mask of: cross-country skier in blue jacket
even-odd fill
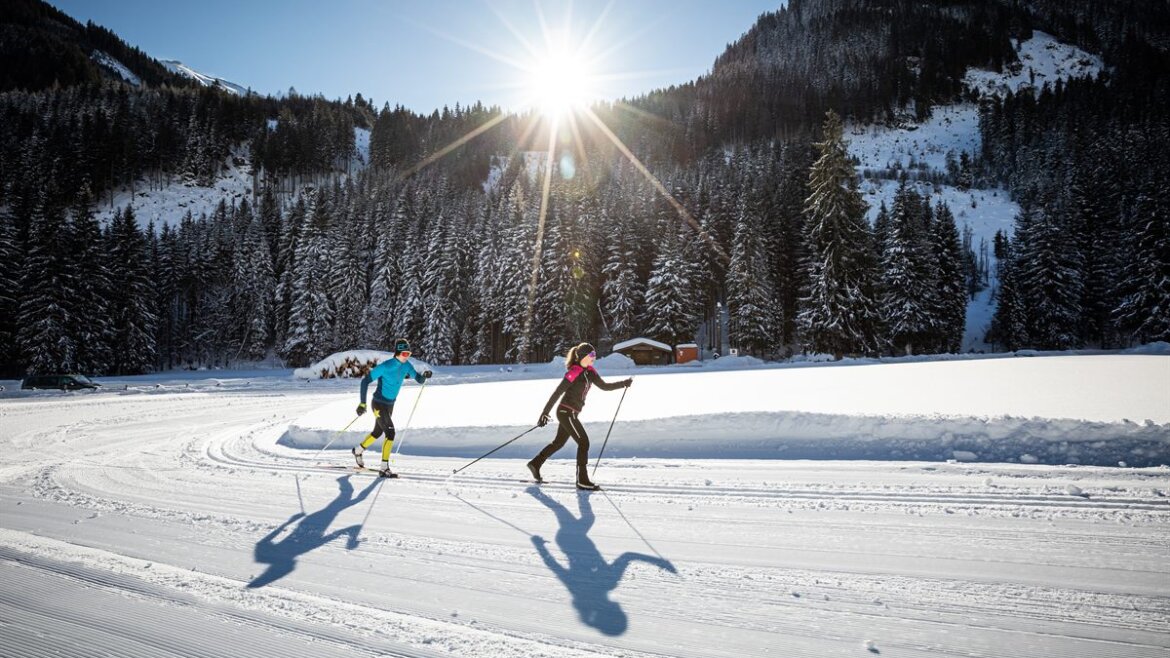
[[[366,402],[368,386],[372,382],[377,381],[372,400],[373,412],[375,416],[375,426],[372,432],[357,446],[351,451],[359,468],[364,468],[363,452],[385,433],[385,439],[382,446],[380,476],[391,478],[398,476],[389,470],[389,460],[395,435],[395,429],[391,417],[395,401],[405,379],[413,378],[421,385],[433,375],[429,369],[419,374],[408,359],[412,353],[407,339],[399,338],[395,340],[394,357],[375,366],[361,381],[361,402],[355,411],[359,416],[365,413],[367,406]]]

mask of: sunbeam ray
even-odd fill
[[[730,258],[722,248],[697,221],[685,207],[678,201],[612,131],[604,123],[590,108],[583,108],[584,112],[597,127],[648,181],[668,202],[680,217],[690,225],[708,244],[725,263],[730,262]]]
[[[531,328],[533,320],[536,291],[539,280],[543,242],[543,238],[550,194],[556,144],[559,128],[559,121],[555,116],[551,121],[547,156],[541,195],[541,204],[539,209],[537,231],[531,271],[523,331],[524,351],[522,355],[523,362],[528,362],[531,351]]]
[[[419,162],[404,172],[400,178],[407,178],[433,163],[508,118],[509,114],[502,112],[500,114],[475,129]]]

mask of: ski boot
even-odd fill
[[[541,476],[539,466],[533,461],[529,461],[526,465],[533,478],[535,482],[539,484],[545,482]]]
[[[360,446],[356,446],[351,449],[351,453],[355,460],[357,469],[365,469],[363,455],[364,450],[359,447]]]

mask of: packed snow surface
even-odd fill
[[[1063,432],[1072,444],[1093,424],[1144,430],[1165,464],[1170,387],[1170,359],[1160,347],[1151,353],[779,367],[722,359],[695,367],[637,368],[609,356],[597,366],[607,379],[635,376],[594,477],[606,489],[583,494],[571,489],[571,448],[546,464],[541,488],[528,483],[523,463],[553,436],[549,426],[521,438],[510,456],[493,455],[463,470],[487,443],[442,438],[475,422],[491,428],[493,447],[531,425],[559,376],[555,364],[439,368],[425,389],[408,381],[394,415],[403,448],[393,464],[403,477],[388,481],[348,471],[350,435],[326,450],[287,442],[292,428],[315,416],[333,432],[353,418],[357,380],[299,380],[286,371],[168,373],[106,380],[97,393],[20,392],[5,381],[0,410],[0,654],[18,656],[598,656],[644,657],[851,656],[1162,657],[1170,651],[1169,468],[1040,464],[1050,437]],[[955,446],[947,459],[905,461],[892,453],[851,461],[750,458],[768,427],[828,416],[840,432],[870,430],[856,418],[887,418],[944,445],[955,424],[1002,413],[1033,426],[1019,436],[1020,463],[979,463],[981,446]],[[585,411],[595,459],[621,393],[593,389]],[[424,454],[447,440],[447,457]]]

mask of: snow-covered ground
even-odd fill
[[[449,478],[483,450],[481,441],[453,442],[474,421],[498,445],[533,422],[557,377],[556,366],[439,368],[425,390],[408,382],[395,415],[403,437],[392,482],[316,465],[348,463],[348,435],[326,452],[289,443],[290,430],[312,416],[343,424],[353,418],[357,381],[296,379],[289,371],[178,373],[108,380],[98,393],[4,392],[0,398],[0,640],[3,655],[282,656],[995,656],[1032,657],[1165,656],[1170,649],[1170,468],[1170,355],[1162,345],[1142,353],[779,367],[730,362],[656,369],[631,367],[612,357],[598,366],[606,378],[634,377],[595,478],[606,490],[581,494],[568,487],[572,469],[568,448],[544,468],[550,483],[538,488],[523,480],[523,461],[553,436],[551,426],[522,438],[510,456],[488,458]],[[882,418],[922,432],[921,441],[946,443],[956,417],[992,419],[1004,412],[1077,444],[1092,427],[1132,427],[1147,434],[1148,467],[912,461],[888,452],[867,460],[749,459],[767,426],[784,433],[818,415]],[[596,455],[621,393],[593,390],[585,412]],[[1046,440],[1024,431],[1017,438],[1042,455]],[[424,454],[445,439],[446,457]],[[417,398],[413,428],[402,428]],[[1086,454],[1104,454],[1102,445],[1086,445]]]
[[[132,205],[138,224],[144,228],[152,221],[159,230],[164,224],[177,228],[188,212],[196,219],[203,215],[211,215],[222,200],[230,206],[252,198],[252,179],[248,149],[242,145],[233,149],[232,154],[225,158],[223,171],[212,186],[206,187],[176,179],[172,182],[159,188],[151,188],[146,181],[140,181],[134,190],[124,187],[115,190],[111,200],[109,192],[95,207],[95,215],[100,222],[107,224],[115,214]]]

